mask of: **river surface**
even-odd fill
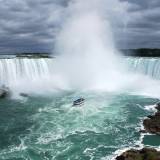
[[[154,99],[147,97],[125,94],[98,93],[82,92],[65,92],[63,93],[59,93],[44,97],[37,96],[33,96],[26,99],[16,100],[9,99],[1,100],[0,107],[0,160],[78,160],[87,160],[110,159],[115,156],[115,152],[121,149],[132,147],[139,147],[143,145],[157,146],[160,144],[159,137],[146,135],[142,141],[139,131],[141,126],[141,120],[153,111],[147,110],[145,106],[152,105],[158,101],[158,99]],[[80,107],[72,107],[72,103],[75,98],[81,96],[85,97],[85,104]]]

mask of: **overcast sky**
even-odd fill
[[[60,27],[61,22],[63,19],[68,4],[68,0],[0,0],[0,53],[28,52],[52,52],[54,47],[54,41],[55,35]],[[160,48],[160,0],[120,0],[128,2],[129,6],[128,11],[128,20],[124,26],[117,29],[114,34],[116,45],[120,48],[138,48],[142,47],[149,48]]]

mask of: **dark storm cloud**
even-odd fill
[[[63,0],[27,0],[0,0],[0,51],[1,53],[6,52],[17,52],[30,51],[34,52],[39,51],[44,51],[49,52],[53,49],[54,39],[54,35],[59,24],[60,24],[60,20],[63,16],[63,11],[67,4],[67,1]]]
[[[65,8],[67,7],[69,0],[0,0],[0,53],[7,52],[7,53],[20,52],[51,52],[54,47],[54,41],[55,35],[60,27],[61,22],[62,22],[65,15]],[[117,26],[119,27],[115,32],[115,37],[117,44],[118,48],[126,48],[149,47],[159,47],[160,37],[160,30],[159,32],[160,24],[160,1],[158,0],[146,1],[148,0],[120,0],[122,1],[126,1],[129,3],[128,14],[128,20],[125,27],[123,26]]]
[[[160,11],[160,1],[158,0],[147,1],[145,0],[126,0],[131,4],[130,6],[128,10],[129,10],[129,18],[125,33],[125,35],[122,39],[121,37],[121,42],[123,42],[124,46],[124,48],[137,48],[141,47],[152,48],[160,48]]]

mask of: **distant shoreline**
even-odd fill
[[[119,49],[119,50],[122,54],[122,55],[126,56],[139,57],[160,57],[160,49],[156,49],[144,48],[140,48],[138,49]],[[55,54],[48,53],[38,52],[40,53],[34,52],[36,53],[32,52],[31,53],[27,52],[24,52],[22,53],[0,53],[0,59],[3,58],[55,58],[54,55]]]
[[[21,58],[26,58],[30,59],[31,57],[31,59],[44,58],[55,58],[52,54],[44,53],[21,53],[15,54],[17,53],[13,54],[15,53],[11,54],[0,54],[0,59],[6,59]]]
[[[156,49],[144,48],[140,48],[138,49],[121,49],[120,52],[126,56],[141,57],[160,57],[160,49]]]

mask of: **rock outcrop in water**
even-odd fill
[[[19,95],[22,97],[28,97],[30,96],[26,93],[20,93]]]
[[[156,106],[157,112],[156,111],[155,115],[149,115],[148,118],[143,121],[143,126],[144,124],[145,131],[153,134],[157,134],[160,135],[160,104],[159,102]]]
[[[125,152],[120,155],[121,156],[116,157],[116,160],[160,160],[160,151],[155,150],[157,149],[148,148],[144,148],[140,150],[136,150],[132,149]]]
[[[9,92],[9,88],[5,86],[2,86],[0,89],[0,98],[7,98],[5,97],[9,96],[10,90]]]

